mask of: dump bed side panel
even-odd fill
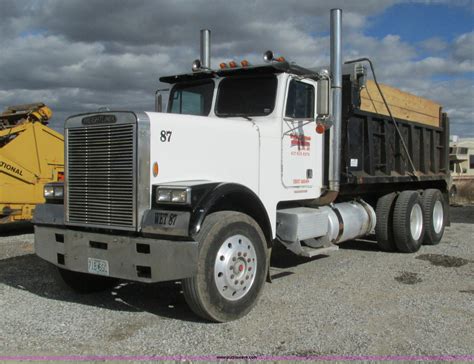
[[[400,136],[389,116],[360,110],[360,94],[358,88],[349,78],[345,78],[343,88],[343,113],[341,181],[342,185],[341,189],[342,193],[349,194],[356,186],[365,185],[400,183],[413,183],[413,186],[436,181],[446,181],[449,176],[449,120],[446,114],[440,114],[439,127],[417,122],[395,118],[414,166],[414,170],[404,150]]]

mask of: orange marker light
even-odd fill
[[[249,66],[249,62],[246,60],[242,60],[241,62],[241,66],[243,67],[247,67]]]
[[[223,69],[227,68],[227,67],[226,63],[222,62],[224,63],[220,63],[220,68]]]
[[[231,68],[235,68],[237,67],[237,63],[234,61],[230,61],[229,63],[229,67]]]
[[[281,57],[276,58],[276,61],[281,62],[285,62],[286,61],[284,57],[280,56]]]
[[[159,172],[159,167],[157,162],[154,162],[153,167],[153,176],[156,177],[158,176]]]
[[[317,123],[316,128],[316,133],[321,134],[323,134],[325,131],[325,126],[323,124],[319,123]]]

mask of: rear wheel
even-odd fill
[[[399,195],[395,203],[393,221],[393,228],[395,243],[399,251],[409,253],[415,252],[420,249],[424,236],[423,209],[420,195],[415,191],[402,191]]]
[[[250,217],[242,213],[230,211],[212,213],[205,220],[200,232],[196,238],[199,244],[198,272],[196,276],[183,280],[183,290],[186,301],[192,310],[198,315],[208,320],[219,322],[224,322],[237,319],[247,314],[256,303],[261,293],[266,276],[267,268],[267,247],[263,233],[258,224]]]
[[[397,195],[396,193],[390,193],[378,199],[376,207],[376,222],[375,231],[378,245],[381,250],[389,252],[396,251],[396,247],[393,234],[393,214],[395,202]]]
[[[429,189],[423,192],[422,200],[424,217],[425,232],[424,243],[430,245],[435,245],[439,243],[444,233],[446,221],[445,206],[444,199],[441,192],[436,189]]]
[[[99,276],[83,273],[71,271],[58,267],[58,272],[65,284],[75,291],[79,293],[91,293],[104,291],[113,288],[118,282],[118,280],[112,278]]]

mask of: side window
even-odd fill
[[[294,80],[290,81],[287,101],[286,108],[285,116],[289,118],[302,119],[310,118],[314,118],[314,109],[315,91],[313,86],[309,84]]]
[[[207,81],[177,84],[172,88],[169,101],[168,109],[169,113],[207,116],[210,112],[213,96],[214,86],[214,82],[206,80]]]
[[[182,90],[175,93],[172,104],[171,112],[174,113],[180,114],[199,115],[203,115],[204,104],[203,101],[203,97],[200,93],[195,93]]]

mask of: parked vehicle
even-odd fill
[[[6,108],[4,112],[0,114],[0,224],[31,220],[36,204],[44,203],[43,189],[46,183],[62,181],[64,176],[64,141],[63,136],[47,126],[48,122],[52,115],[51,109],[42,103],[11,106]]]
[[[115,284],[115,279],[149,282],[181,280],[186,301],[196,314],[206,319],[221,322],[237,319],[248,313],[257,302],[268,274],[271,249],[278,241],[295,254],[309,257],[337,250],[339,243],[375,232],[380,248],[387,251],[416,252],[422,244],[438,244],[448,221],[448,117],[437,108],[436,117],[417,121],[416,114],[433,115],[427,110],[400,106],[400,113],[408,113],[405,120],[397,118],[395,91],[364,108],[364,92],[380,85],[365,83],[367,72],[362,59],[342,65],[341,48],[341,9],[331,10],[331,68],[314,70],[301,67],[265,52],[266,64],[251,66],[247,62],[223,64],[217,70],[210,67],[209,32],[203,32],[201,60],[193,63],[193,72],[160,78],[171,85],[167,112],[108,112],[77,115],[66,120],[66,171],[64,199],[46,190],[47,203],[37,208],[35,216],[36,254],[57,266],[65,282],[74,289],[84,292],[104,289]],[[403,103],[421,99],[401,92]],[[161,95],[157,94],[157,109],[162,110]],[[387,110],[366,110],[383,105]],[[392,100],[393,111],[386,99]]]

